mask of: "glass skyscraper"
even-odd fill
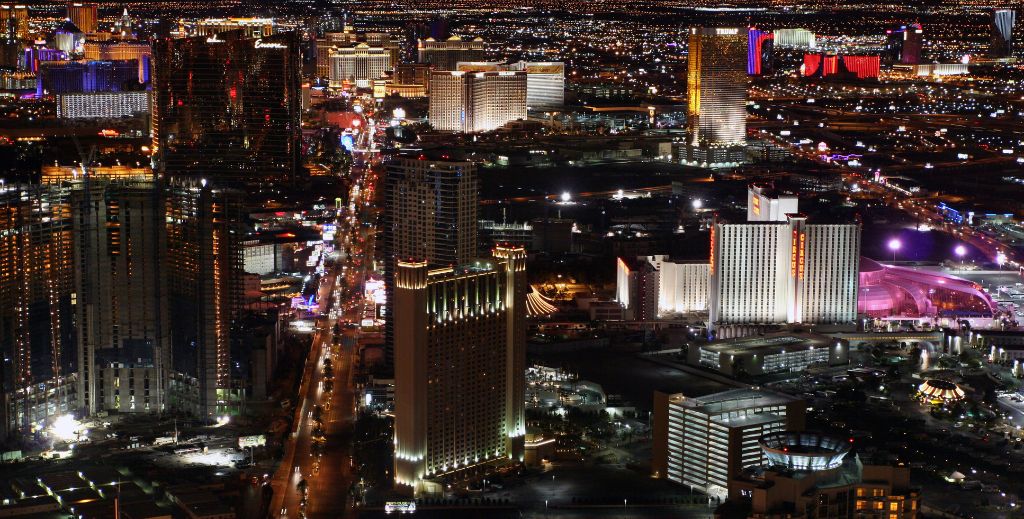
[[[689,35],[688,92],[688,117],[687,140],[681,154],[684,163],[708,167],[736,165],[745,161],[748,35],[746,29],[732,28],[692,28]]]
[[[156,165],[160,171],[172,177],[202,178],[218,185],[257,184],[270,181],[293,181],[299,167],[301,137],[300,116],[301,88],[300,40],[297,33],[283,33],[259,39],[247,38],[241,29],[210,36],[158,40],[154,52],[157,61],[153,134]]]

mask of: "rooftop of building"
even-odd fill
[[[798,218],[806,219],[806,226],[845,225],[855,225],[859,226],[860,222],[839,216],[835,216],[828,214],[815,214],[812,218],[804,213],[786,213],[787,221],[719,221],[722,225],[739,226],[770,225],[789,225],[789,219]]]
[[[699,397],[686,397],[680,394],[670,396],[670,401],[684,406],[705,414],[714,415],[755,408],[785,405],[799,400],[798,398],[757,387],[751,387],[731,390]]]
[[[749,190],[764,197],[784,199],[797,199],[798,197],[793,194],[785,194],[778,190],[776,190],[774,186],[762,183],[751,183],[748,187]]]
[[[787,331],[777,333],[733,339],[726,339],[713,342],[707,345],[701,346],[702,350],[733,355],[743,355],[775,352],[781,349],[798,350],[827,347],[833,342],[830,337],[812,333]]]

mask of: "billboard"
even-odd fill
[[[238,439],[238,444],[239,448],[243,449],[253,447],[262,446],[266,446],[266,439],[265,435],[260,435],[240,436]]]

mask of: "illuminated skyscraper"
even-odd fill
[[[800,28],[783,28],[773,31],[774,40],[774,44],[781,48],[813,49],[816,48],[816,37],[815,33],[809,30]]]
[[[393,55],[390,49],[382,47],[372,47],[366,43],[359,43],[354,46],[332,48],[329,53],[330,67],[329,76],[331,88],[340,88],[346,83],[353,84],[360,88],[368,88],[373,80],[383,77],[386,72],[394,69]]]
[[[98,27],[98,5],[95,3],[79,3],[75,2],[67,4],[67,18],[83,32],[87,34],[96,32]]]
[[[472,40],[464,40],[458,36],[452,36],[446,40],[440,41],[430,38],[418,41],[417,45],[418,59],[419,63],[431,64],[435,70],[444,71],[456,70],[457,62],[483,61],[485,57],[485,43],[481,38],[477,37]]]
[[[199,416],[210,419],[234,412],[238,398],[230,377],[230,350],[233,327],[241,308],[243,291],[242,208],[243,196],[240,192],[214,188],[202,181],[190,180],[174,180],[166,187],[165,208],[167,243],[167,287],[169,311],[173,318],[171,334],[174,370],[168,393],[168,407],[194,412]]]
[[[1016,12],[1012,9],[998,9],[993,12],[993,16],[991,30],[991,40],[990,51],[993,57],[1002,58],[1007,58],[1013,56],[1013,34],[1016,18]]]
[[[393,353],[393,323],[392,319],[394,279],[397,261],[409,258],[418,258],[432,267],[445,267],[465,264],[475,256],[477,249],[478,179],[475,165],[470,162],[443,160],[430,160],[423,158],[398,158],[389,164],[384,180],[383,229],[380,240],[387,297],[385,308],[385,343],[389,356]]]
[[[52,189],[47,186],[8,186],[0,188],[0,363],[0,405],[0,440],[29,431],[33,425],[45,425],[46,420],[74,410],[76,361],[75,348],[71,220],[65,191]]]
[[[434,129],[442,131],[465,132],[478,132],[495,130],[512,121],[527,118],[527,95],[528,73],[523,71],[461,72],[435,71],[431,74],[430,85],[428,119]]]
[[[887,31],[886,56],[887,60],[891,63],[910,64],[919,64],[921,61],[921,53],[923,41],[923,29],[921,25],[916,24],[904,25],[897,29]]]
[[[6,5],[0,5],[0,42],[23,40],[29,39],[29,14],[27,5]]]
[[[746,128],[747,72],[748,35],[746,31],[738,28],[701,28],[691,28],[689,39],[688,82],[688,117],[687,140],[681,152],[684,163],[709,167],[719,167],[739,164],[746,160],[745,146]]]
[[[172,177],[204,178],[216,185],[289,181],[295,178],[300,164],[301,132],[300,120],[301,84],[298,34],[283,33],[260,39],[247,39],[241,29],[213,36],[158,40],[154,53],[157,60],[153,128],[155,159],[158,170]]]
[[[774,58],[774,36],[772,32],[751,28],[748,32],[748,56],[747,71],[748,75],[759,76],[771,72]]]
[[[760,189],[751,189],[748,193],[748,215],[768,217],[742,223],[716,222],[711,230],[709,323],[719,338],[744,335],[753,330],[750,325],[797,323],[822,324],[851,323],[856,321],[861,228],[859,223],[809,224],[806,216],[796,212],[797,206],[781,199],[773,200],[772,194]],[[772,208],[794,212],[780,214]]]
[[[562,62],[530,62],[520,61],[506,64],[501,62],[461,62],[456,65],[456,70],[463,72],[483,72],[522,71],[526,72],[526,104],[528,109],[533,110],[562,107],[564,100],[565,68]]]
[[[525,430],[524,411],[525,385],[525,251],[522,247],[497,246],[491,260],[478,260],[464,266],[430,270],[426,262],[406,259],[397,264],[395,295],[395,480],[399,488],[419,495],[440,495],[447,482],[483,475],[501,465],[523,461]]]

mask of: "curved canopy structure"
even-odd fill
[[[541,317],[553,314],[557,311],[557,307],[551,304],[549,299],[536,290],[532,285],[529,292],[526,297],[527,313],[529,317]]]
[[[930,379],[921,384],[918,388],[921,394],[930,399],[940,400],[946,402],[962,400],[965,396],[964,391],[956,384],[947,380],[935,379]]]
[[[770,465],[784,467],[792,470],[805,471],[817,471],[833,469],[840,466],[844,458],[851,449],[850,443],[839,438],[815,433],[782,432],[766,435],[759,440],[760,446],[768,459]]]
[[[858,313],[877,318],[892,317],[918,318],[923,317],[994,317],[997,311],[997,305],[987,293],[977,284],[964,279],[936,272],[918,270],[905,267],[884,265],[862,256],[860,263],[858,305]]]

